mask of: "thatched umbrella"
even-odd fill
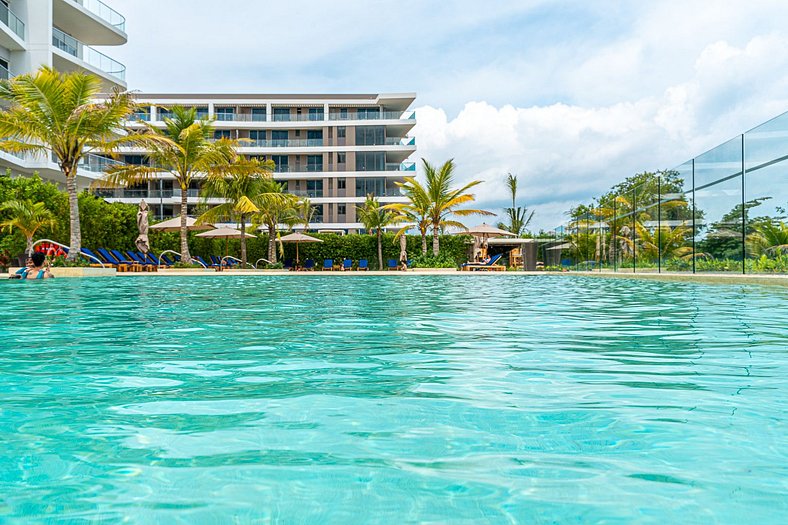
[[[144,199],[139,204],[139,209],[137,215],[137,222],[139,234],[135,240],[135,244],[138,250],[144,254],[147,254],[150,248],[149,243],[148,232],[149,228],[148,213],[149,208]]]
[[[298,251],[300,242],[323,242],[321,239],[315,238],[299,232],[295,232],[284,236],[280,238],[280,242],[296,242],[296,268],[299,263],[299,253]]]

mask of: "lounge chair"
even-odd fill
[[[469,262],[462,265],[462,271],[505,271],[505,266],[495,264],[502,258],[502,254],[494,255],[490,260],[485,263],[473,263]]]
[[[322,270],[324,271],[326,270],[333,271],[333,259],[324,259]]]
[[[158,258],[167,266],[170,267],[174,265],[174,261],[170,260],[167,256],[168,255],[162,255]]]
[[[305,262],[304,266],[304,270],[310,270],[308,271],[314,270],[315,264],[314,260],[310,259],[307,259]]]
[[[208,263],[200,256],[196,256],[192,258],[194,259],[200,263],[201,263],[200,266],[207,268],[216,267]]]
[[[124,254],[118,250],[112,249],[114,250],[109,250],[115,257],[119,262],[129,265],[133,265],[137,262],[134,259],[129,257],[128,255]]]
[[[97,261],[101,261],[100,257],[89,249],[87,248],[82,248],[81,253],[89,262],[92,267],[101,266]]]
[[[209,258],[211,262],[211,266],[218,267],[222,267],[222,262],[220,257],[214,255],[210,255]]]
[[[352,259],[343,259],[341,269],[345,271],[346,271],[352,270]]]
[[[283,263],[283,268],[289,270],[290,270],[293,268],[294,264],[292,259],[286,259]]]
[[[358,263],[357,270],[358,271],[368,271],[369,267],[368,266],[368,260],[364,259],[360,259]]]
[[[100,248],[96,250],[104,261],[106,263],[116,268],[119,272],[123,272],[127,271],[132,263],[124,257],[119,259],[112,253],[108,250],[104,248]]]
[[[390,270],[397,270],[398,266],[398,264],[396,259],[388,259],[387,262],[387,269]]]

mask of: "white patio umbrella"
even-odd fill
[[[315,238],[299,232],[295,232],[284,236],[280,238],[280,242],[296,242],[296,267],[299,263],[299,246],[300,242],[323,242],[321,239]]]
[[[229,255],[229,238],[241,238],[241,231],[239,230],[227,227],[221,227],[216,229],[197,234],[196,237],[207,238],[226,238],[226,256]],[[246,232],[243,236],[247,237],[256,238],[256,236]]]
[[[180,217],[176,217],[150,226],[151,229],[168,232],[180,231]],[[197,224],[196,219],[192,217],[187,216],[186,221],[187,230],[193,231],[202,230],[209,230],[215,227],[213,224],[205,223]]]

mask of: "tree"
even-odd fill
[[[499,224],[499,227],[519,236],[524,233],[525,229],[532,220],[534,213],[532,210],[529,215],[527,207],[517,207],[516,204],[517,184],[518,186],[517,176],[508,172],[506,182],[512,200],[512,204],[510,208],[503,208],[509,220],[509,224]]]
[[[426,159],[422,159],[426,178],[426,187],[422,185],[412,177],[405,177],[405,192],[424,192],[429,202],[428,215],[433,235],[433,255],[437,256],[439,252],[439,236],[442,229],[448,227],[467,229],[461,222],[449,219],[453,215],[459,216],[482,215],[495,215],[490,212],[478,209],[461,209],[460,206],[475,201],[475,196],[466,192],[483,181],[473,181],[457,189],[453,189],[455,165],[452,158],[438,168],[430,164]]]
[[[315,207],[307,197],[297,202],[296,209],[295,209],[297,220],[296,224],[303,224],[305,233],[308,230],[315,213]]]
[[[357,208],[357,216],[359,220],[364,226],[367,231],[371,233],[376,232],[379,269],[383,271],[382,238],[382,233],[385,228],[391,225],[399,220],[399,215],[395,212],[384,207],[374,195],[370,194],[363,205]]]
[[[33,74],[20,75],[9,80],[0,80],[0,99],[10,103],[10,108],[0,110],[0,137],[7,137],[0,141],[0,149],[18,153],[30,153],[42,156],[54,155],[66,181],[69,203],[70,231],[70,250],[68,258],[74,262],[81,251],[81,236],[77,184],[77,171],[79,163],[91,152],[112,152],[122,145],[134,143],[138,137],[117,134],[121,124],[134,109],[135,105],[129,93],[117,91],[102,102],[94,102],[101,90],[101,81],[95,75],[78,72],[61,73],[44,66]]]
[[[429,214],[430,212],[430,201],[425,188],[417,181],[411,177],[406,177],[405,182],[396,182],[402,191],[403,195],[408,198],[408,202],[404,203],[397,203],[389,204],[383,207],[396,211],[400,215],[401,221],[406,223],[397,233],[398,236],[404,235],[411,225],[415,224],[419,231],[421,238],[421,250],[423,255],[427,253],[427,234],[431,221]]]
[[[5,203],[0,207],[0,211],[9,213],[10,217],[0,222],[0,226],[10,232],[14,229],[18,230],[26,237],[26,253],[30,256],[33,252],[33,248],[34,236],[39,229],[46,228],[54,228],[57,224],[53,213],[47,208],[43,202],[33,202],[29,200],[13,200]]]
[[[241,263],[244,267],[247,263],[246,226],[246,219],[251,215],[261,211],[254,201],[264,190],[264,181],[271,176],[274,165],[273,161],[259,161],[255,159],[246,159],[237,154],[234,150],[229,150],[230,155],[228,172],[221,170],[215,173],[209,172],[201,188],[201,196],[206,207],[210,198],[218,198],[226,201],[208,209],[198,217],[198,222],[206,223],[217,222],[221,220],[230,220],[239,222],[240,231]]]
[[[146,129],[137,135],[156,139],[147,141],[147,155],[148,163],[144,165],[114,165],[109,168],[101,184],[113,186],[143,184],[158,177],[161,171],[167,171],[172,175],[181,192],[180,231],[181,260],[186,263],[191,263],[187,231],[187,205],[188,193],[193,181],[202,176],[218,178],[229,177],[239,170],[239,161],[236,149],[239,144],[237,140],[223,139],[213,141],[213,127],[211,122],[197,119],[196,109],[176,106],[172,110],[172,118],[164,118],[165,126],[162,131],[149,123],[145,123]]]
[[[266,226],[268,233],[268,243],[267,258],[270,263],[277,263],[276,243],[277,239],[277,228],[279,224],[296,224],[298,220],[296,210],[299,203],[297,197],[291,194],[285,193],[285,184],[277,182],[272,179],[263,179],[262,184],[262,191],[252,199],[258,210],[254,217],[254,224]]]
[[[755,256],[767,255],[772,257],[779,254],[788,252],[788,225],[784,221],[772,220],[762,220],[752,226],[753,232],[748,235],[746,240],[748,254]]]

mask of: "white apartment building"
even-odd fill
[[[173,105],[195,108],[199,117],[212,120],[216,136],[243,140],[240,150],[246,156],[275,161],[274,179],[286,183],[286,190],[295,195],[308,198],[316,208],[311,230],[340,230],[351,233],[361,227],[356,218],[356,206],[372,193],[383,203],[404,202],[396,183],[408,175],[415,175],[416,164],[407,159],[416,151],[415,138],[407,136],[415,124],[415,114],[409,109],[415,98],[414,93],[402,94],[343,94],[321,95],[293,94],[269,95],[229,95],[143,94],[136,96],[141,109],[128,127],[140,127],[143,120],[161,128]],[[98,193],[108,200],[135,203],[144,198],[157,216],[168,217],[180,214],[181,190],[173,185],[173,176],[163,172],[160,177],[141,187],[103,190]],[[146,163],[145,151],[125,151],[117,160],[127,163]],[[188,191],[189,213],[201,202],[198,179]]]
[[[125,66],[91,46],[118,46],[126,43],[125,20],[123,16],[99,0],[0,0],[0,74],[2,78],[36,71],[40,66],[48,66],[61,71],[86,71],[96,74],[102,81],[107,90],[117,87],[126,89]],[[44,178],[60,182],[64,182],[57,166],[51,158],[19,154],[15,155],[0,151],[0,169],[11,168],[15,173],[30,174],[37,172]],[[99,156],[90,155],[78,170],[78,184],[84,188],[94,179],[98,177],[107,161]]]

